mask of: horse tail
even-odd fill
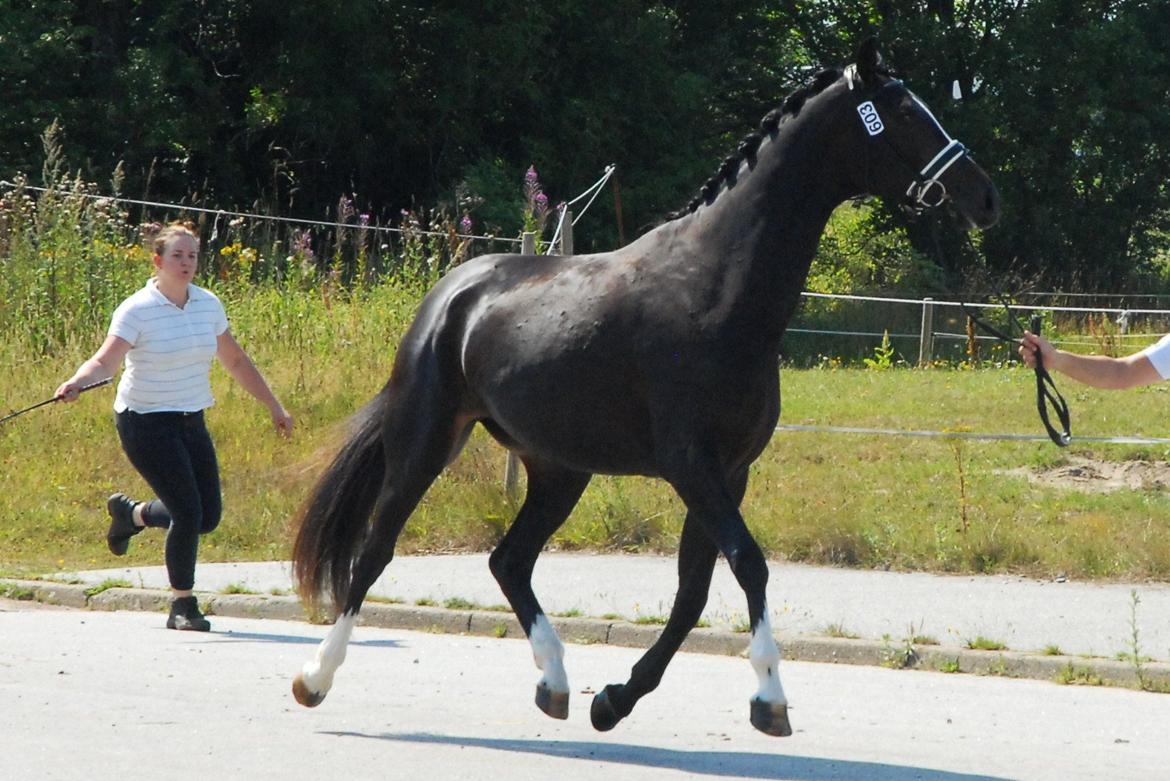
[[[312,608],[320,604],[324,590],[328,587],[333,605],[340,611],[350,587],[353,567],[367,538],[369,519],[384,482],[386,466],[382,432],[389,396],[384,390],[353,417],[351,435],[317,482],[294,524],[296,534],[292,557],[292,571],[298,592],[305,604]]]

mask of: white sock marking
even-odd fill
[[[324,640],[319,645],[314,659],[305,663],[302,669],[302,679],[309,690],[316,694],[324,695],[331,689],[334,673],[345,660],[347,645],[356,623],[356,613],[346,613],[338,618]]]
[[[758,676],[760,687],[755,698],[764,702],[786,706],[787,702],[780,680],[778,667],[781,656],[773,635],[767,610],[765,605],[763,617],[753,632],[750,647],[750,661]]]
[[[533,623],[529,637],[536,666],[545,673],[540,682],[552,691],[567,694],[569,690],[566,671],[563,664],[564,647],[555,630],[545,615],[540,614]]]

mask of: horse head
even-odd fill
[[[949,135],[925,103],[883,67],[881,55],[874,39],[868,39],[859,46],[856,64],[846,67],[844,76],[856,115],[856,129],[850,137],[863,148],[860,190],[901,205],[914,214],[944,206],[958,217],[962,226],[968,230],[988,228],[995,223],[999,215],[1000,197],[989,177],[972,159],[966,147]]]

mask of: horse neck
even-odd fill
[[[821,236],[834,208],[856,192],[845,165],[834,162],[841,156],[831,119],[844,108],[837,104],[840,86],[835,86],[809,100],[797,116],[784,118],[776,132],[762,144],[752,165],[742,168],[735,184],[722,190],[714,200],[679,222],[680,237],[697,250],[690,260],[697,291],[710,305],[710,315],[740,333],[754,334],[765,349],[778,352],[780,337],[795,310]]]

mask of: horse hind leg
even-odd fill
[[[564,719],[568,716],[569,693],[567,674],[563,665],[564,646],[551,623],[544,613],[531,587],[531,578],[537,557],[547,541],[568,516],[590,480],[591,475],[552,467],[527,459],[525,463],[528,479],[528,488],[524,503],[511,526],[489,559],[491,570],[528,637],[536,666],[543,674],[537,684],[535,702],[542,711],[553,718]]]
[[[391,560],[398,535],[426,488],[435,478],[431,477],[405,494],[395,487],[384,488],[374,512],[375,519],[363,550],[353,569],[353,577],[347,594],[344,608],[319,646],[313,660],[307,661],[293,683],[293,693],[298,703],[313,708],[322,701],[331,688],[334,675],[345,659],[347,645],[357,621],[358,612],[367,592]]]
[[[357,621],[357,615],[368,591],[392,559],[397,539],[411,513],[440,472],[454,458],[454,452],[466,439],[468,424],[457,426],[448,418],[417,424],[421,419],[416,411],[397,416],[404,423],[398,426],[388,417],[385,439],[387,451],[385,479],[371,516],[370,530],[354,564],[342,611],[318,648],[314,658],[305,664],[293,683],[293,695],[300,704],[310,707],[318,705],[330,690],[334,675],[345,659],[347,645]]]

